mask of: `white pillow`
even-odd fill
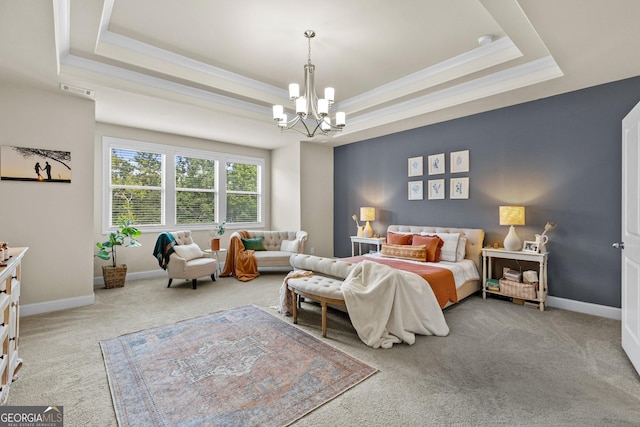
[[[467,240],[466,236],[460,236],[458,243],[456,257],[456,262],[460,262],[460,261],[464,260],[466,253],[466,246]]]
[[[445,261],[456,262],[457,254],[458,244],[460,233],[434,233],[443,240],[444,244],[442,247],[441,252],[440,260]],[[432,233],[423,233],[426,234],[434,234]]]
[[[282,240],[280,250],[283,251],[297,253],[299,252],[299,241],[297,240]]]
[[[203,257],[203,252],[197,244],[193,243],[188,245],[175,245],[174,248],[175,253],[180,257],[188,261],[197,258]]]

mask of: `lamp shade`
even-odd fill
[[[500,225],[525,225],[525,208],[522,206],[500,206],[499,209]]]
[[[361,207],[360,210],[360,220],[363,221],[374,221],[375,219],[375,208],[373,207]]]

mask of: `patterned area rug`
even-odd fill
[[[372,375],[376,370],[312,336],[254,306],[245,306],[102,341],[101,346],[119,426],[283,426],[291,423]]]

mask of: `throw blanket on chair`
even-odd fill
[[[259,275],[256,261],[253,250],[245,250],[241,238],[249,238],[248,231],[239,231],[240,237],[235,236],[231,238],[230,245],[224,268],[220,275],[221,276],[234,276],[239,280],[244,282],[252,280]]]
[[[166,232],[161,232],[158,236],[154,250],[153,254],[157,259],[160,266],[165,270],[166,270],[169,262],[170,256],[174,251],[174,247],[176,244],[174,237],[170,233]]]
[[[394,343],[405,342],[410,345],[415,342],[415,334],[445,336],[450,332],[439,304],[429,284],[421,277],[413,273],[395,269],[383,264],[365,260],[357,264],[344,281],[342,288],[347,309],[352,323],[362,341],[373,348],[391,348]]]

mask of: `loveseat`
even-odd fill
[[[253,242],[247,242],[244,249],[253,249],[258,268],[276,268],[291,269],[290,258],[292,254],[303,254],[305,242],[309,239],[307,231],[277,231],[255,230],[243,230]],[[241,238],[239,231],[232,233],[231,238],[236,237]],[[256,246],[247,247],[250,244]]]

